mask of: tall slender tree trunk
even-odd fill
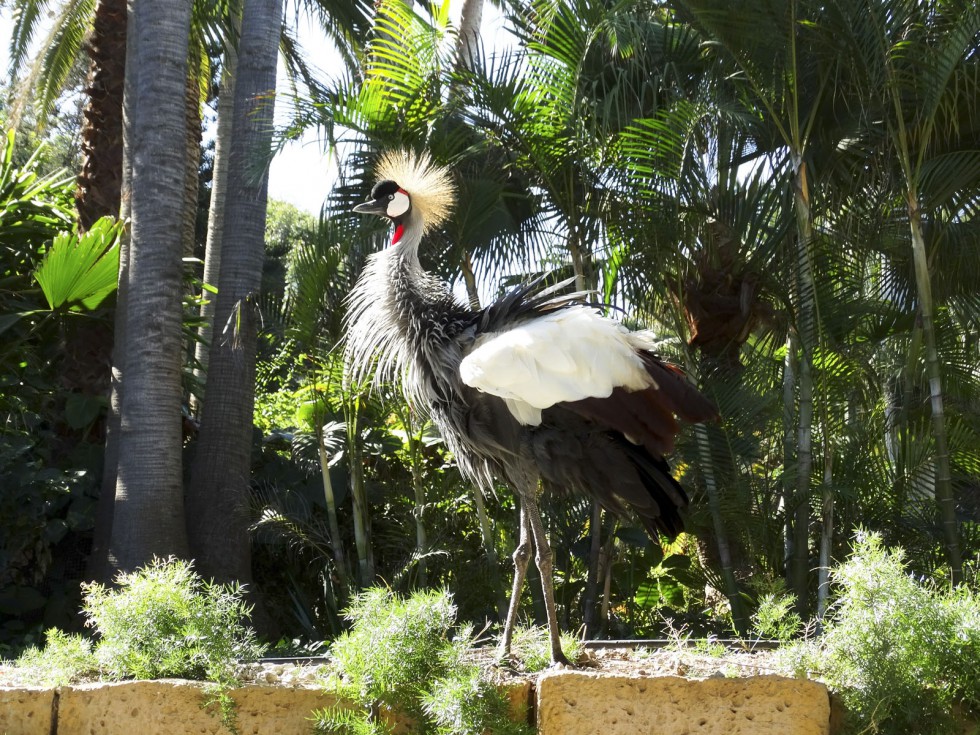
[[[720,490],[711,459],[710,437],[708,428],[703,424],[697,424],[694,428],[701,465],[705,480],[705,487],[722,577],[725,587],[724,592],[729,601],[733,624],[740,637],[748,634],[748,619],[738,586],[728,532],[721,506]]]
[[[791,580],[791,560],[793,556],[793,499],[795,491],[796,441],[795,437],[796,415],[797,364],[798,340],[791,328],[787,337],[782,379],[783,395],[783,472],[780,503],[784,519],[784,560],[786,580]]]
[[[106,417],[105,451],[102,462],[102,482],[95,514],[95,528],[92,534],[92,544],[86,575],[90,580],[108,582],[117,564],[115,557],[109,554],[112,532],[112,520],[116,499],[116,472],[119,459],[120,416],[122,411],[122,393],[126,354],[126,307],[129,301],[129,256],[131,233],[127,227],[119,244],[119,278],[116,290],[116,306],[113,318],[113,341],[109,382],[109,405]],[[123,5],[121,18],[117,10],[105,15],[104,19],[111,18],[122,27],[112,32],[113,37],[123,36],[122,49],[116,48],[114,53],[123,53],[124,63],[122,70],[122,97],[119,103],[120,142],[121,152],[120,162],[118,216],[124,223],[132,214],[133,169],[132,162],[132,136],[134,75],[126,75],[126,69],[134,65],[136,49],[135,34],[127,32],[135,0],[126,0]],[[92,223],[99,218],[95,208],[84,216],[80,211],[88,208],[88,195],[83,195],[81,200],[76,196],[75,205],[79,210],[79,220],[86,216]],[[99,190],[100,186],[90,185],[85,187],[87,193]],[[106,5],[111,7],[113,0],[109,0]],[[101,41],[98,45],[102,46],[109,41]],[[80,182],[79,194],[83,188]]]
[[[593,502],[590,523],[590,549],[585,588],[583,594],[583,636],[587,639],[594,637],[596,629],[597,598],[601,545],[601,534],[602,510],[598,503]]]
[[[926,359],[926,366],[930,389],[930,401],[936,466],[935,493],[944,534],[951,568],[951,579],[954,585],[962,581],[962,553],[959,537],[959,527],[955,512],[955,498],[953,494],[945,417],[940,358],[938,354],[935,331],[934,309],[928,260],[923,234],[917,192],[914,186],[909,186],[907,193],[907,202],[910,224],[917,293],[922,320]]]
[[[793,501],[793,555],[791,561],[791,585],[796,597],[796,609],[801,618],[807,619],[808,613],[809,544],[810,508],[810,487],[812,467],[813,379],[813,351],[816,340],[816,326],[815,289],[810,252],[813,230],[807,169],[801,153],[793,151],[794,176],[794,205],[797,222],[796,238],[797,250],[796,270],[798,321],[797,330],[801,354],[799,376],[799,402],[796,451],[797,464],[796,491]]]
[[[132,570],[156,556],[187,556],[188,548],[183,504],[181,414],[181,292],[182,280],[180,230],[174,224],[181,221],[183,206],[184,158],[172,152],[182,150],[186,134],[183,106],[172,103],[183,98],[186,80],[192,0],[159,3],[154,0],[136,0],[132,26],[134,46],[127,68],[127,77],[132,79],[133,99],[126,102],[133,114],[131,139],[127,140],[132,168],[132,231],[128,267],[125,320],[125,343],[115,359],[124,365],[120,415],[119,448],[111,546],[120,570]]]
[[[77,178],[78,186],[75,197],[81,230],[88,230],[100,217],[119,215],[123,157],[123,100],[125,84],[127,32],[127,0],[99,0],[96,7],[88,49],[91,62],[85,90],[88,100],[83,111],[83,130],[81,135],[82,169]]]
[[[362,443],[359,424],[360,414],[360,398],[356,396],[347,402],[345,419],[348,427],[347,451],[349,459],[349,478],[356,551],[358,559],[358,582],[362,588],[373,584],[375,572],[373,549],[371,543],[371,534],[370,511],[367,499],[364,478]]]
[[[419,586],[425,587],[427,583],[427,568],[425,556],[428,551],[428,536],[424,520],[426,502],[424,482],[421,463],[422,459],[421,454],[422,444],[421,439],[423,422],[422,426],[417,426],[415,421],[417,416],[411,407],[406,406],[404,412],[400,414],[401,422],[405,430],[412,484],[415,502],[413,513],[416,530],[416,551]]]
[[[226,47],[218,99],[215,145],[203,281],[210,286],[216,286],[219,278],[225,209],[228,187],[229,156],[232,139],[235,104],[235,72],[238,58],[237,47],[241,21],[240,15],[232,18],[234,38]],[[214,293],[206,291],[201,294],[203,301],[200,311],[201,323],[195,348],[195,376],[200,384],[205,384],[214,323],[215,303]],[[191,407],[196,416],[200,414],[200,401],[192,395]]]
[[[339,527],[335,496],[329,470],[329,460],[322,428],[317,430],[318,440],[318,448],[324,497],[327,510],[331,545],[340,592],[337,596],[340,603],[344,605],[349,591],[349,575],[341,537]]]
[[[201,423],[188,496],[188,527],[192,548],[202,574],[218,580],[250,581],[249,495],[258,320],[257,309],[263,259],[268,177],[267,161],[271,150],[277,53],[282,21],[282,0],[245,0],[236,76],[232,150],[229,165],[228,198],[225,205],[220,274],[215,309],[215,332],[221,332],[212,339]]]
[[[474,69],[477,62],[483,11],[484,0],[464,0],[461,12],[458,34],[457,51],[457,63],[468,69]]]
[[[184,215],[181,224],[182,229],[183,257],[189,258],[194,256],[199,200],[202,128],[200,82],[201,62],[199,50],[195,50],[189,61],[189,73],[185,84],[184,107],[186,123],[185,148]]]
[[[496,549],[491,522],[487,512],[482,489],[471,482],[470,487],[473,495],[482,542],[489,572],[489,580],[492,587],[497,614],[500,621],[504,621],[508,608],[508,603],[505,592],[505,588],[500,575],[499,557]]]
[[[833,451],[830,445],[829,429],[824,435],[824,468],[822,490],[821,523],[821,530],[819,556],[816,616],[821,625],[828,608],[830,585],[830,569],[834,524],[833,462]]]

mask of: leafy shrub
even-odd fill
[[[114,678],[130,677],[140,679],[175,677],[209,680],[220,683],[234,683],[234,666],[237,659],[248,660],[261,656],[264,648],[256,641],[254,631],[243,623],[250,611],[239,585],[208,584],[194,572],[191,563],[170,558],[166,560],[157,559],[133,573],[118,575],[116,590],[97,584],[84,585],[83,611],[88,619],[86,624],[96,628],[101,638],[94,651],[104,675]]]
[[[63,384],[63,364],[59,360],[58,345],[66,333],[48,311],[32,274],[53,237],[72,228],[74,180],[63,173],[41,174],[42,150],[36,149],[25,162],[16,154],[13,130],[0,135],[0,426],[0,572],[0,652],[14,656],[26,642],[39,643],[45,620],[66,618],[76,585],[73,564],[54,564],[59,543],[68,559],[80,557],[71,541],[86,532],[93,500],[86,491],[89,480],[80,478],[87,463],[75,461],[70,469],[64,467],[65,434],[55,431],[64,427],[67,410],[58,393]]]
[[[788,648],[783,654],[785,662],[798,672],[816,671],[841,695],[849,713],[850,731],[926,735],[952,732],[954,708],[980,713],[980,595],[964,587],[943,590],[908,575],[902,550],[885,548],[880,535],[859,533],[851,557],[831,573],[839,592],[821,638]]]
[[[98,663],[92,647],[91,641],[77,634],[67,634],[57,629],[53,628],[45,632],[45,643],[43,647],[32,646],[27,648],[15,662],[28,683],[51,687],[62,686],[77,681],[87,675],[95,675],[98,671]]]
[[[794,596],[790,594],[767,593],[760,598],[755,612],[752,616],[753,629],[761,637],[784,642],[788,641],[798,634],[803,626],[801,618],[793,609],[795,602]]]
[[[465,627],[450,635],[456,620],[456,608],[448,591],[420,591],[405,599],[384,588],[373,588],[357,596],[345,614],[353,627],[335,641],[331,649],[331,672],[326,683],[329,690],[362,706],[360,710],[346,710],[339,707],[317,713],[317,732],[354,734],[387,732],[388,728],[380,716],[383,710],[397,710],[415,721],[413,732],[464,735],[478,735],[489,731],[503,735],[516,735],[529,732],[528,726],[510,721],[508,703],[478,664],[467,657],[473,642],[472,628]]]

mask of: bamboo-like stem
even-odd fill
[[[317,433],[317,439],[322,481],[331,537],[331,545],[338,581],[342,592],[341,597],[345,598],[349,590],[347,566],[340,534],[335,497],[329,471],[329,458],[326,448],[322,427]]]
[[[908,186],[907,201],[911,233],[916,284],[922,321],[927,373],[930,389],[930,402],[936,465],[935,492],[951,567],[951,580],[954,585],[962,581],[962,553],[959,537],[959,527],[955,512],[955,498],[953,493],[944,406],[940,358],[938,352],[935,333],[934,310],[928,261],[922,230],[918,196],[914,186]]]

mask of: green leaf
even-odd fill
[[[634,597],[634,601],[640,608],[655,608],[659,606],[660,602],[660,589],[659,584],[655,581],[644,581],[638,587]]]
[[[79,430],[84,429],[92,424],[106,405],[106,399],[101,396],[95,396],[76,393],[72,393],[67,397],[65,408],[65,421],[71,428]]]
[[[675,570],[690,569],[690,557],[680,554],[676,554],[667,557],[661,564],[659,568],[662,570]]]
[[[111,218],[102,218],[87,232],[80,236],[75,233],[62,233],[57,236],[41,264],[34,273],[52,311],[64,306],[74,307],[80,305],[86,309],[94,309],[117,287],[119,260],[119,242],[122,226]]]
[[[629,545],[641,548],[645,548],[652,545],[649,537],[643,529],[636,527],[624,527],[618,529],[614,534],[614,536]]]

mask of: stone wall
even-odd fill
[[[815,682],[770,676],[735,679],[718,678],[691,680],[674,677],[629,677],[578,671],[551,671],[540,676],[537,681],[512,688],[509,692],[516,716],[523,711],[536,720],[540,735],[640,735],[646,733],[661,735],[830,735],[830,705],[827,689]],[[0,735],[231,735],[213,710],[205,711],[203,685],[196,682],[166,680],[83,685],[56,689],[0,689]],[[311,733],[310,712],[336,703],[333,698],[315,689],[248,685],[231,693],[237,705],[238,729],[244,735]],[[398,722],[396,731],[411,732],[410,724]]]

